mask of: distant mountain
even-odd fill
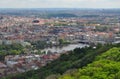
[[[57,13],[59,14],[49,14],[48,17],[66,17],[64,18],[71,17],[77,17],[77,15],[68,13],[59,13],[61,14]]]
[[[104,14],[104,16],[107,16],[112,14],[113,15],[120,15],[120,9],[95,9],[87,8],[89,9],[85,8],[0,8],[0,16],[1,14],[4,15],[8,15],[21,16],[25,16],[34,17],[32,16],[45,18],[50,17],[98,17]]]

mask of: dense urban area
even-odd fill
[[[120,62],[119,64],[120,58],[120,21],[120,9],[0,9],[0,79],[120,79]],[[69,51],[68,49],[64,47],[68,47]],[[56,51],[59,49],[60,51]]]

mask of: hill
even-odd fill
[[[77,15],[68,13],[59,13],[57,14],[49,14],[48,17],[61,17],[66,18],[73,17],[77,17]]]
[[[92,63],[87,65],[86,67],[75,70],[74,70],[67,72],[62,76],[57,79],[120,79],[120,48],[117,48],[115,47],[111,49],[101,55],[96,57],[96,60]]]
[[[115,58],[116,58],[116,56],[118,56],[119,57],[120,55],[115,55],[113,54],[112,58],[113,57],[113,59],[115,59],[115,61],[113,60],[112,59],[110,60],[110,56],[111,56],[111,54],[109,55],[109,53],[103,53],[106,52],[107,50],[109,50],[108,52],[112,51],[112,50],[118,50],[118,48],[113,48],[113,47],[120,47],[120,44],[117,45],[101,45],[100,44],[96,46],[96,48],[94,48],[93,46],[90,46],[91,47],[77,48],[72,51],[68,51],[67,53],[63,54],[60,56],[61,57],[51,62],[51,63],[49,63],[46,66],[40,68],[40,69],[37,70],[32,70],[25,73],[18,74],[16,75],[16,74],[11,75],[2,79],[79,79],[80,78],[80,79],[91,79],[91,75],[93,75],[94,76],[94,74],[93,73],[96,73],[97,71],[99,71],[99,64],[100,64],[100,66],[102,66],[103,65],[104,66],[104,64],[108,63],[108,65],[111,63],[111,65],[113,65],[114,66],[114,64],[119,65],[119,63],[118,64],[116,64],[117,62]],[[96,63],[98,63],[98,69],[94,67],[94,64],[95,64],[95,66],[97,66],[97,64]],[[67,73],[67,72],[70,72],[70,73],[68,73],[67,75],[66,74],[64,74],[65,72]],[[104,72],[102,73],[104,75],[106,74],[107,70],[106,70],[105,74],[104,74]],[[109,60],[105,58],[108,56]],[[98,73],[98,76],[99,76],[99,74],[101,74],[101,73]],[[61,74],[64,74],[62,77]],[[102,71],[102,67],[101,67],[101,71]],[[85,75],[85,74],[88,74],[88,75]],[[91,65],[90,63],[92,63]],[[100,63],[102,63],[101,65]],[[89,73],[88,71],[90,71]],[[72,72],[74,72],[73,74]],[[81,75],[83,76],[81,77]],[[113,49],[110,48],[113,48]],[[113,68],[110,66],[110,67]],[[111,62],[109,63],[109,62]],[[107,65],[106,66],[107,67]],[[79,73],[81,73],[79,74]],[[110,49],[110,50],[109,49]],[[119,51],[118,51],[119,52]],[[102,55],[101,55],[102,54]],[[100,57],[99,56],[100,56]],[[103,58],[104,57],[104,58]],[[89,65],[88,65],[89,64]],[[93,66],[93,67],[92,67]],[[109,67],[109,66],[108,66]],[[119,68],[119,67],[118,67]],[[109,69],[109,68],[108,69]],[[95,70],[95,71],[94,70]],[[67,71],[67,72],[66,72]],[[94,72],[93,72],[94,71]],[[111,71],[112,72],[112,71]],[[87,72],[88,72],[88,73]],[[116,73],[116,72],[115,72]],[[70,73],[71,73],[71,74]],[[54,74],[55,74],[55,75]],[[56,75],[57,74],[57,75]],[[80,76],[80,77],[79,76]],[[79,78],[78,77],[79,77]]]

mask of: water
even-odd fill
[[[81,48],[89,45],[83,44],[71,44],[66,46],[60,47],[58,47],[46,48],[40,51],[44,52],[42,51],[48,52],[48,51],[61,53],[63,52],[72,50],[76,48]]]

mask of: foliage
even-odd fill
[[[59,45],[69,44],[71,43],[63,39],[59,39]]]
[[[36,42],[31,42],[35,50],[36,49],[44,49],[44,48],[52,46],[51,43],[49,44],[45,41],[34,41]]]
[[[0,45],[0,61],[4,60],[4,57],[7,55],[16,55],[24,53],[24,47],[22,45],[18,44],[13,44],[11,45]]]
[[[58,79],[66,79],[66,74],[68,78],[69,79],[120,79],[120,48],[115,47],[113,48],[99,56],[97,56],[95,61],[93,63],[89,64],[85,67],[78,69],[78,71],[75,71],[77,72],[70,74],[72,73],[65,74]]]
[[[84,69],[79,69],[78,71],[72,71],[66,72],[69,73],[69,72],[72,74],[65,75],[65,78],[64,76],[58,77],[61,79],[80,79],[78,78],[83,79],[90,79],[94,78],[94,76],[91,78],[92,77],[88,75],[93,75],[95,75],[93,74],[101,70],[102,71],[101,67],[97,67],[99,68],[92,67],[93,64],[89,65],[88,64],[93,62],[95,59],[96,58],[96,62],[94,62],[95,64],[98,63],[98,64],[100,63],[107,64],[105,63],[110,62],[110,60],[102,61],[104,60],[97,61],[97,60],[99,57],[98,58],[95,57],[100,55],[109,49],[113,47],[118,47],[120,46],[119,44],[117,45],[100,45],[100,44],[96,46],[96,49],[92,49],[94,48],[90,46],[91,47],[77,48],[72,51],[67,52],[66,54],[62,54],[61,57],[53,61],[45,66],[40,68],[41,69],[29,71],[24,73],[13,76],[9,76],[4,78],[7,79],[45,79],[46,77],[48,78],[52,78],[47,76],[49,76],[53,74],[62,74],[66,71],[70,69],[82,68]],[[101,72],[101,73],[96,74],[96,77],[99,77],[99,74],[100,74],[105,77],[106,77],[107,71],[112,67],[105,65],[107,66],[102,65],[107,69],[105,72]],[[117,63],[113,61],[111,65],[117,68],[113,69],[112,71],[115,71],[116,74],[116,72],[116,70],[120,67],[116,67],[116,65],[113,64]],[[113,73],[109,76],[112,77],[114,73]],[[53,79],[54,79],[53,77],[57,78],[56,76],[52,76]],[[109,67],[108,69],[105,67]],[[89,72],[85,72],[87,71],[89,70]],[[115,75],[119,75],[119,73],[117,74]],[[87,75],[83,75],[83,74],[87,74]],[[94,72],[94,73],[92,72],[93,70]],[[100,78],[102,78],[101,75]],[[73,72],[75,73],[74,75]],[[119,65],[118,63],[117,65]],[[86,65],[87,67],[85,67]],[[88,67],[88,69],[86,68]],[[80,76],[81,75],[83,76]]]

